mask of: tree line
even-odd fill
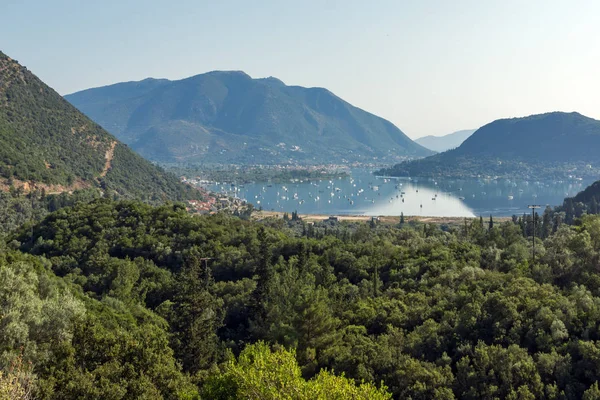
[[[535,264],[531,259],[531,238],[525,238],[520,223],[473,220],[466,227],[408,223],[398,226],[362,223],[314,224],[314,237],[303,231],[303,221],[247,221],[227,214],[193,217],[178,203],[155,207],[138,202],[101,199],[56,210],[36,225],[24,227],[6,238],[0,261],[2,308],[0,327],[3,371],[8,371],[20,356],[29,378],[22,383],[30,386],[38,398],[312,398],[306,393],[322,393],[322,397],[344,398],[350,392],[357,398],[472,399],[480,398],[557,399],[595,398],[598,392],[600,341],[600,217],[584,214],[571,225],[564,223],[537,238]]]

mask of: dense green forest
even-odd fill
[[[585,214],[566,225],[564,211],[548,210],[536,219],[536,263],[531,262],[532,219],[526,216],[502,223],[480,219],[466,220],[463,226],[326,223],[309,225],[300,220],[245,221],[227,214],[193,217],[178,203],[155,207],[138,202],[98,199],[59,209],[35,225],[27,224],[6,238],[0,252],[0,394],[28,392],[41,399],[106,398],[306,399],[310,398],[515,399],[594,399],[599,395],[600,361],[600,217]]]

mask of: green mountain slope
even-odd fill
[[[600,181],[596,181],[580,192],[573,197],[566,197],[561,207],[557,207],[556,211],[565,213],[564,218],[566,222],[571,223],[577,218],[581,217],[584,214],[596,214],[600,213]]]
[[[228,71],[216,71],[176,81],[146,79],[140,82],[127,82],[105,87],[86,90],[65,96],[71,103],[147,158],[158,161],[172,162],[183,161],[267,163],[294,161],[310,163],[349,161],[396,161],[412,157],[426,156],[433,153],[415,143],[390,122],[352,106],[325,89],[288,86],[274,78],[254,79],[242,72]]]
[[[451,176],[455,177],[484,175],[491,176],[514,176],[534,178],[544,177],[563,178],[570,176],[597,177],[600,171],[600,160],[598,156],[600,149],[600,121],[575,113],[553,112],[529,117],[498,120],[486,125],[479,129],[456,149],[419,160],[401,163],[380,172],[398,176]]]
[[[179,182],[176,177],[165,173],[136,154],[99,126],[85,116],[19,63],[0,52],[0,186],[6,188],[10,185],[22,186],[26,191],[35,188],[43,188],[51,192],[60,192],[91,187],[100,187],[108,193],[124,197],[148,199],[182,199],[196,196],[195,191]]]

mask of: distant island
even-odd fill
[[[501,177],[529,179],[549,179],[596,178],[600,176],[600,165],[598,154],[600,147],[600,121],[575,113],[554,112],[527,117],[497,120],[480,128],[474,133],[458,148],[422,159],[403,162],[376,172],[381,175],[404,176],[467,178],[470,177]]]
[[[414,142],[392,123],[351,105],[324,88],[306,88],[298,86],[288,86],[276,78],[254,79],[241,71],[215,71],[180,80],[149,79],[84,90],[64,97],[70,102],[103,127],[129,145],[141,155],[153,161],[171,163],[192,162],[236,164],[321,164],[361,162],[366,163],[390,163],[427,156],[435,153]]]

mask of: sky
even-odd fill
[[[0,0],[0,50],[24,65],[62,95],[88,88],[149,77],[179,79],[214,70],[243,70],[254,78],[274,76],[291,85],[326,88],[352,104],[391,121],[412,139],[427,135],[441,135],[464,129],[477,128],[498,118],[516,117],[552,111],[575,111],[600,120],[600,1],[514,0],[325,0],[253,0],[142,0]]]

